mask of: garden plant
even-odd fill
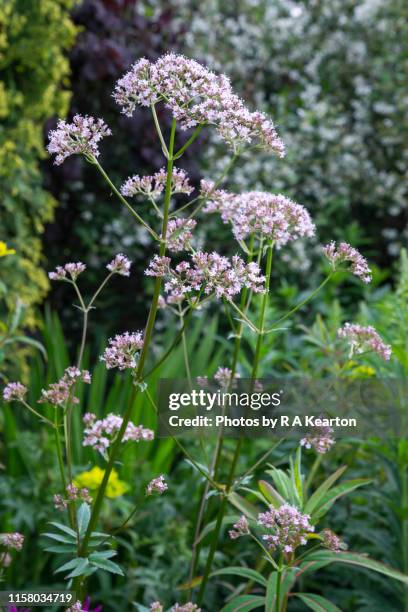
[[[59,378],[33,393],[23,382],[9,381],[3,389],[3,399],[27,410],[51,436],[52,462],[58,467],[59,485],[53,493],[54,505],[43,509],[49,524],[41,539],[43,550],[56,556],[55,574],[65,578],[65,589],[74,591],[77,598],[70,611],[89,610],[95,576],[105,572],[127,578],[128,568],[121,561],[121,543],[116,537],[144,507],[131,508],[112,532],[104,529],[102,519],[106,501],[129,490],[120,477],[123,454],[136,452],[133,447],[157,444],[158,453],[168,440],[154,441],[158,408],[155,385],[158,372],[181,351],[182,359],[174,376],[205,386],[211,373],[220,390],[230,391],[239,377],[250,379],[252,392],[270,375],[263,365],[268,347],[278,344],[290,321],[331,283],[350,276],[367,286],[373,277],[366,258],[348,242],[330,242],[318,248],[326,274],[314,290],[278,313],[271,297],[280,281],[274,274],[274,265],[292,242],[312,239],[318,231],[307,209],[284,195],[248,189],[235,194],[224,187],[232,170],[237,173],[241,156],[274,155],[284,162],[285,148],[269,116],[250,109],[233,90],[229,79],[184,56],[170,53],[154,61],[139,59],[117,83],[112,96],[123,114],[131,117],[137,106],[143,107],[155,133],[164,164],[153,175],[124,174],[122,186],[115,185],[102,166],[113,133],[102,118],[76,114],[70,122],[61,119],[49,136],[48,150],[59,166],[71,155],[82,155],[112,195],[112,206],[125,206],[131,220],[156,245],[145,270],[149,298],[143,330],[120,331],[108,340],[92,368],[87,343],[92,316],[102,292],[108,292],[112,277],[122,278],[124,292],[133,265],[127,254],[113,254],[104,279],[89,298],[80,289],[87,265],[80,261],[63,262],[48,274],[52,282],[65,284],[83,329],[74,359]],[[263,453],[241,467],[245,439],[227,440],[221,428],[214,441],[203,440],[203,447],[174,436],[171,448],[185,458],[202,490],[196,507],[192,508],[193,524],[189,536],[192,553],[178,601],[129,601],[127,609],[188,612],[214,610],[210,584],[229,575],[243,580],[218,607],[226,612],[257,610],[280,612],[293,609],[340,610],[328,597],[310,589],[309,576],[333,564],[375,572],[399,585],[406,611],[408,603],[408,576],[402,571],[359,552],[330,528],[330,512],[343,503],[342,497],[372,486],[369,476],[342,479],[347,467],[343,465],[322,477],[325,455],[332,453],[336,432],[324,425],[300,440],[277,444],[269,439]],[[350,363],[363,367],[367,357],[374,372],[393,359],[392,348],[367,320],[361,323],[341,322],[335,331],[337,364],[333,365],[335,377],[350,376]],[[194,144],[196,155],[205,154],[205,131],[212,129],[230,157],[222,172],[193,185],[182,165],[185,152]],[[191,346],[194,326],[211,315],[222,320],[224,351],[211,371],[198,372]],[[155,471],[155,461],[150,454],[140,473],[152,472],[144,484],[146,513],[154,495],[160,509],[172,487],[172,476]],[[128,389],[126,401],[109,410],[104,407],[105,397],[91,390],[99,376],[106,375],[117,374],[115,380]],[[4,573],[24,555],[24,536],[18,532],[2,533],[0,565]],[[243,564],[218,566],[222,535],[227,526],[232,550],[249,548]],[[206,223],[216,223],[229,233],[230,242],[208,252],[205,247]],[[75,460],[80,445],[90,451],[94,466],[85,476]],[[157,339],[162,316],[170,330],[163,347]],[[87,392],[99,406],[83,411]],[[304,455],[315,456],[310,468],[304,468]],[[169,114],[168,129],[158,120],[164,114]],[[254,484],[254,476],[262,469],[263,477]],[[128,296],[129,310],[134,297]]]

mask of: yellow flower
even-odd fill
[[[103,478],[105,472],[100,467],[96,466],[89,471],[86,471],[76,476],[73,482],[79,488],[85,487],[91,491],[99,488],[102,482]],[[109,498],[113,498],[121,496],[129,490],[129,485],[125,482],[119,479],[117,471],[113,469],[110,475],[106,491],[106,496]]]
[[[10,249],[8,248],[6,243],[2,241],[0,241],[0,257],[3,257],[9,255],[15,254],[17,252],[13,249]]]

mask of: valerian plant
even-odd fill
[[[19,382],[10,382],[3,391],[5,401],[18,401],[53,432],[61,483],[54,500],[56,510],[66,513],[66,521],[50,521],[55,530],[43,534],[48,551],[65,556],[58,569],[76,590],[78,601],[73,609],[80,610],[87,593],[86,578],[96,571],[126,573],[112,558],[115,554],[112,535],[97,531],[109,483],[125,443],[150,443],[155,432],[131,420],[135,397],[144,393],[153,410],[158,410],[149,387],[149,375],[168,357],[179,342],[183,345],[187,375],[190,379],[189,358],[185,337],[192,314],[211,302],[220,305],[231,328],[232,358],[228,366],[220,366],[214,379],[226,390],[245,369],[242,358],[244,331],[250,336],[253,353],[248,374],[255,385],[262,366],[262,347],[266,335],[279,332],[283,322],[314,298],[341,265],[366,284],[372,276],[365,258],[351,245],[330,243],[322,251],[329,263],[327,276],[311,294],[270,323],[268,314],[273,258],[290,242],[315,235],[315,226],[306,208],[283,195],[253,191],[237,194],[222,189],[222,183],[243,152],[264,150],[283,158],[285,148],[271,120],[261,112],[249,110],[232,89],[229,79],[183,56],[168,54],[153,62],[141,59],[118,81],[113,96],[124,114],[131,116],[138,104],[150,110],[166,165],[151,176],[130,175],[119,188],[113,184],[100,162],[100,142],[112,132],[102,119],[76,115],[70,124],[62,119],[50,134],[49,152],[56,155],[55,164],[61,164],[70,154],[82,155],[106,181],[108,188],[158,246],[146,270],[146,278],[154,284],[145,329],[121,333],[110,339],[100,358],[107,368],[132,377],[132,394],[121,414],[108,414],[99,420],[93,412],[85,413],[83,445],[91,448],[105,460],[104,474],[92,500],[88,489],[77,487],[72,456],[72,414],[78,407],[78,387],[92,383],[91,374],[82,368],[90,316],[99,296],[113,275],[129,276],[132,262],[120,253],[107,265],[108,274],[90,299],[85,299],[80,288],[80,277],[87,267],[81,262],[69,262],[49,274],[51,280],[71,285],[84,322],[76,363],[66,369],[62,377],[41,392],[38,402],[47,409],[35,407],[26,400],[27,389]],[[260,461],[235,480],[243,439],[237,441],[225,483],[220,468],[225,445],[221,428],[208,466],[198,462],[178,439],[174,441],[196,471],[207,481],[197,512],[190,577],[191,600],[195,586],[200,586],[194,602],[173,605],[172,611],[198,611],[203,602],[228,504],[247,509],[230,532],[234,539],[245,535],[256,540],[272,571],[268,579],[247,567],[233,570],[265,587],[265,596],[244,596],[237,604],[242,611],[264,606],[266,610],[284,611],[295,577],[338,559],[359,565],[366,558],[343,552],[341,540],[330,531],[316,532],[316,523],[337,497],[365,482],[332,486],[342,472],[337,472],[309,496],[310,483],[304,483],[300,465],[300,452],[292,463],[290,475],[272,468],[271,477],[275,485],[261,483],[258,495],[271,506],[258,517],[238,492]],[[196,196],[180,205],[179,196],[190,196],[194,190],[185,171],[175,165],[202,130],[214,128],[232,155],[221,176],[202,180]],[[242,253],[229,257],[197,248],[194,236],[198,214],[219,214],[223,222],[231,227],[236,246]],[[391,352],[374,330],[350,324],[341,329],[340,336],[350,344],[350,352],[374,351],[387,360]],[[167,308],[181,322],[170,348],[154,363],[151,348],[158,308]],[[303,445],[321,452],[331,447],[329,430],[304,438]],[[168,485],[163,474],[154,476],[146,486],[146,497],[165,494]],[[153,228],[139,213],[131,198],[148,201],[157,215]],[[202,576],[195,577],[201,551],[196,543],[207,534],[211,538]],[[203,523],[208,499],[215,492],[218,505],[216,520],[211,527]],[[169,136],[163,133],[157,111],[159,105],[173,116]],[[366,559],[365,566],[407,582],[405,576]],[[328,547],[325,551],[307,549],[302,558],[297,552],[310,542]],[[297,594],[308,605],[321,605],[318,595]],[[149,610],[164,610],[162,603],[153,601]]]

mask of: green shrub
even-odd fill
[[[25,324],[32,328],[35,324],[34,305],[41,301],[48,289],[48,280],[41,266],[42,255],[41,238],[45,223],[52,219],[55,202],[51,195],[44,189],[39,164],[45,153],[43,138],[43,127],[47,118],[56,115],[64,115],[67,110],[70,94],[66,88],[68,84],[69,64],[64,54],[74,41],[76,30],[68,15],[76,0],[0,0],[0,215],[2,223],[2,238],[16,249],[17,255],[5,263],[2,272],[6,278],[9,290],[5,298],[6,309],[10,309],[18,296],[26,306]]]

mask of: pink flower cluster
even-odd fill
[[[47,390],[43,389],[41,392],[41,396],[38,402],[41,403],[50,403],[54,405],[63,405],[68,399],[74,404],[79,404],[79,399],[72,394],[72,389],[76,384],[77,382],[81,381],[87,384],[91,384],[91,374],[86,370],[81,370],[73,366],[66,369],[61,379],[55,383],[50,384]]]
[[[362,326],[358,324],[351,324],[347,322],[343,327],[338,330],[338,337],[348,340],[350,347],[350,357],[355,353],[360,354],[367,351],[372,351],[378,354],[383,360],[390,360],[392,350],[390,345],[385,344],[373,326]]]
[[[107,369],[118,368],[119,370],[132,369],[137,367],[139,352],[143,347],[144,342],[142,332],[126,332],[120,335],[116,335],[113,339],[109,339],[109,344],[100,359],[105,362]]]
[[[103,137],[111,135],[111,131],[102,119],[96,119],[92,117],[77,114],[73,118],[72,124],[62,120],[58,121],[57,128],[49,133],[49,143],[47,149],[50,154],[56,154],[55,162],[56,166],[62,164],[67,157],[74,154],[82,154],[90,158],[99,156],[98,144]]]
[[[269,511],[258,515],[258,524],[273,531],[273,534],[268,534],[263,536],[263,540],[267,542],[269,550],[280,550],[286,554],[293,553],[298,546],[307,544],[307,534],[314,531],[314,527],[309,522],[310,516],[302,513],[295,507],[288,504],[284,504],[277,509],[270,505]]]
[[[65,498],[59,494],[54,495],[53,498],[55,508],[60,511],[63,511],[67,509],[69,503],[75,501],[79,500],[88,503],[92,503],[92,498],[90,497],[88,489],[84,488],[78,488],[72,483],[66,486],[67,497]]]
[[[100,452],[105,457],[106,452],[122,425],[123,421],[122,417],[111,413],[103,419],[98,420],[95,414],[91,413],[86,413],[83,418],[85,424],[83,446],[89,446]],[[154,439],[154,431],[143,427],[142,425],[136,426],[130,421],[127,426],[121,442],[134,441],[138,442],[141,440],[146,441],[150,441]]]
[[[151,480],[151,481],[148,485],[146,491],[146,495],[149,496],[156,492],[160,495],[162,495],[168,488],[168,486],[165,480],[163,475],[161,475],[157,477]]]
[[[7,533],[0,534],[0,543],[8,549],[14,549],[19,551],[22,549],[24,542],[24,537],[21,533],[17,532]]]
[[[341,264],[345,262],[349,262],[351,271],[355,276],[361,279],[364,283],[368,283],[371,281],[372,275],[371,271],[366,260],[359,251],[347,243],[341,242],[337,248],[336,244],[333,240],[331,243],[323,247],[323,252],[329,260],[334,270]]]
[[[201,608],[191,602],[181,605],[177,603],[170,609],[170,612],[201,612]],[[164,612],[164,607],[160,602],[156,601],[151,604],[149,608],[150,612]]]
[[[255,142],[264,148],[272,150],[280,156],[284,157],[284,144],[278,136],[271,120],[261,112],[251,112],[233,91],[229,79],[224,75],[217,75],[195,61],[180,55],[171,53],[163,56],[153,63],[144,58],[135,63],[130,70],[118,81],[113,95],[116,101],[122,108],[122,112],[131,117],[137,105],[150,106],[163,101],[183,130],[206,124],[215,125],[222,139],[236,150],[242,144]]]
[[[347,549],[347,544],[339,537],[335,533],[329,529],[324,529],[321,534],[323,541],[323,545],[330,550],[337,553],[341,551]]]
[[[23,384],[19,382],[12,382],[7,384],[3,391],[3,400],[7,402],[14,401],[12,400],[19,401],[23,401],[27,392],[27,388]]]
[[[124,276],[130,276],[130,270],[132,263],[124,254],[118,253],[115,257],[106,267],[110,272],[118,274]]]
[[[240,194],[233,194],[220,189],[210,193],[210,200],[203,211],[208,213],[219,212],[224,223],[231,223],[234,235],[238,240],[242,240],[253,233],[258,239],[273,240],[278,248],[297,238],[314,236],[315,227],[307,210],[302,206],[293,202],[281,194],[276,195],[264,192],[247,192]],[[205,189],[211,189],[210,185],[206,183]]]
[[[166,235],[166,243],[169,250],[175,252],[180,252],[189,248],[192,237],[192,232],[196,226],[196,221],[192,219],[184,219],[180,218],[178,219],[171,219],[168,224]]]
[[[254,262],[247,264],[238,256],[233,256],[231,260],[216,253],[195,252],[191,257],[191,262],[184,261],[178,264],[173,270],[170,266],[171,260],[167,257],[155,256],[145,272],[146,275],[166,278],[164,289],[169,295],[168,302],[179,303],[193,292],[202,293],[206,295],[214,294],[218,298],[231,299],[245,287],[255,292],[260,293],[264,292],[265,277],[261,275],[259,266]]]
[[[336,443],[332,435],[334,430],[331,426],[321,426],[316,426],[313,428],[313,432],[308,433],[305,437],[300,440],[300,444],[306,448],[309,449],[313,448],[316,452],[320,454],[324,454],[329,451],[331,447]],[[323,419],[325,417],[323,415],[319,418]]]
[[[121,194],[127,197],[132,197],[138,195],[143,195],[155,200],[162,194],[165,188],[167,179],[167,170],[163,168],[153,175],[143,176],[135,175],[127,179],[121,188]],[[173,168],[171,186],[172,193],[176,194],[180,193],[189,195],[193,191],[193,187],[189,183],[188,177],[185,171],[177,168]]]
[[[232,378],[237,379],[241,378],[239,373],[235,373],[233,378],[233,373],[231,369],[226,367],[219,367],[214,375],[214,378],[219,384],[222,388],[227,389],[231,384]]]
[[[68,263],[63,266],[57,266],[55,271],[48,273],[50,280],[58,281],[71,280],[66,277],[68,273],[72,281],[76,281],[77,277],[86,269],[86,265],[81,262],[77,262],[75,263]]]
[[[232,539],[236,539],[242,536],[248,535],[250,533],[248,521],[244,515],[242,515],[238,521],[234,524],[233,525],[233,530],[229,530],[229,537]]]

